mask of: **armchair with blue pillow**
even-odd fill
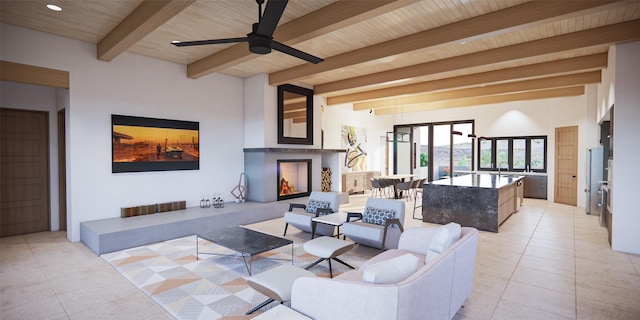
[[[404,229],[403,226],[405,211],[405,203],[399,200],[375,198],[369,198],[366,203],[363,213],[349,213],[348,218],[348,222],[343,225],[343,234],[354,242],[373,247],[384,249],[388,249],[397,248],[399,239]]]
[[[312,218],[331,213],[338,212],[340,203],[339,195],[337,193],[313,191],[310,195],[307,204],[290,204],[289,211],[285,213],[284,218],[286,224],[284,232],[285,237],[289,225],[290,225],[302,231],[312,233]],[[318,224],[316,227],[315,233],[321,235],[333,235],[335,227],[330,225],[322,224]],[[300,210],[294,210],[295,209],[302,209]]]

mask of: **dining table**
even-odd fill
[[[418,176],[414,174],[395,174],[391,175],[381,176],[377,177],[378,180],[389,180],[392,182],[387,184],[393,186],[394,199],[401,199],[403,195],[401,191],[396,188],[396,183],[401,183],[406,181],[406,179],[410,179],[410,180]]]

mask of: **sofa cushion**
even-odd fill
[[[432,238],[430,242],[429,247],[425,259],[425,263],[427,264],[435,259],[457,241],[460,239],[461,233],[461,226],[454,222],[449,223],[449,224],[439,227],[436,233]]]
[[[377,284],[392,284],[400,282],[404,280],[414,273],[418,268],[420,259],[412,254],[408,253],[403,255],[374,264],[364,270],[363,275],[363,282]]]
[[[306,212],[315,214],[318,208],[319,209],[330,208],[330,202],[328,201],[323,201],[311,199],[309,199],[305,209]],[[327,213],[325,213],[320,213],[320,215],[323,215]]]
[[[419,258],[419,264],[418,268],[424,267],[425,255],[419,254],[405,250],[394,249],[390,249],[382,252],[371,258],[363,263],[357,270],[365,270],[370,266],[377,263],[397,257],[410,253]]]
[[[395,215],[395,211],[388,209],[382,209],[367,207],[363,214],[362,221],[366,223],[381,225],[385,225],[387,219],[392,219]]]

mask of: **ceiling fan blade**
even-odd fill
[[[307,61],[316,64],[325,60],[320,58],[304,52],[273,40],[272,45],[272,49],[276,50],[281,52]]]
[[[288,0],[268,0],[263,14],[260,20],[256,33],[265,36],[272,37],[278,23],[283,13],[288,2]]]
[[[215,44],[234,43],[244,42],[248,41],[248,37],[241,37],[239,38],[214,39],[209,40],[189,41],[181,42],[183,41],[177,42],[172,42],[172,44],[178,47],[194,46],[205,45]]]

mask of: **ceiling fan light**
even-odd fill
[[[47,4],[46,7],[51,10],[54,11],[58,11],[56,12],[62,11],[62,8],[60,6],[53,4]]]
[[[271,46],[272,41],[270,38],[254,34],[249,36],[249,51],[256,54],[267,54],[272,51]]]

